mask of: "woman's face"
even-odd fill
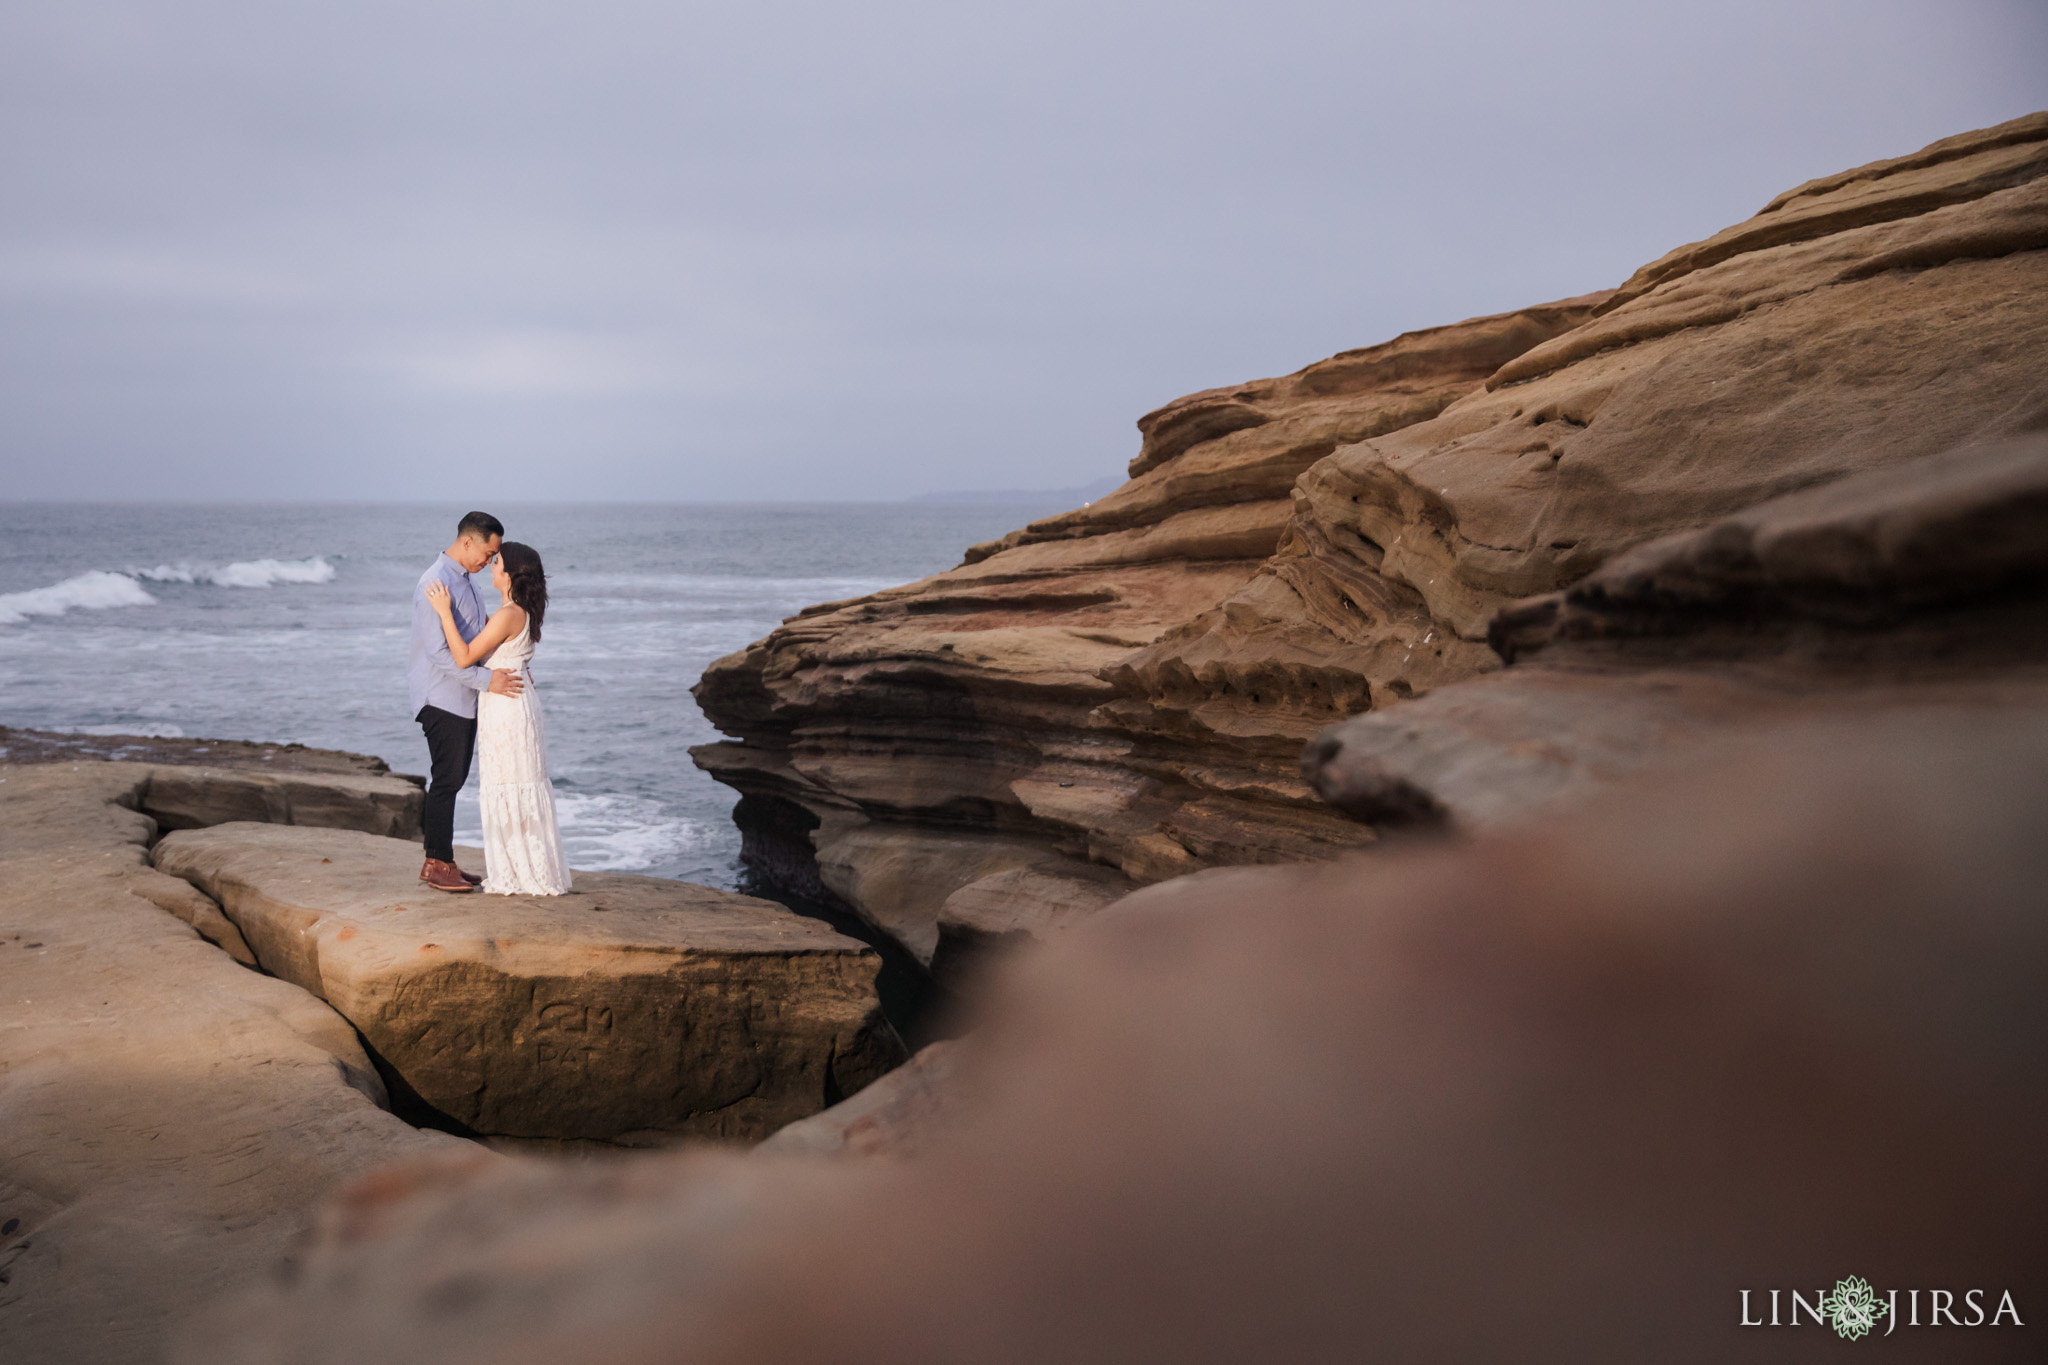
[[[509,602],[510,596],[511,580],[504,566],[502,556],[493,558],[492,565],[492,582],[497,591]]]

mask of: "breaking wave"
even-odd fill
[[[106,571],[89,571],[44,588],[0,595],[0,625],[20,624],[33,616],[58,616],[72,610],[99,610],[120,607],[153,605],[156,600],[128,575]]]
[[[47,587],[0,595],[0,625],[18,625],[35,616],[54,617],[75,610],[91,610],[154,605],[157,600],[142,586],[142,582],[209,585],[233,588],[266,588],[280,584],[323,584],[336,578],[336,568],[321,556],[302,560],[284,561],[270,558],[213,566],[185,563],[119,571],[95,570],[77,575]]]
[[[336,569],[323,557],[315,556],[303,560],[285,561],[270,558],[236,562],[220,567],[197,565],[183,562],[132,571],[135,577],[149,581],[200,584],[239,588],[266,588],[278,584],[316,584],[330,582],[336,577]]]

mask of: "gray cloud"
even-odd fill
[[[1405,330],[1613,284],[1643,260],[1734,220],[1797,181],[2048,105],[2048,11],[2032,0],[1735,0],[1720,5],[1220,3],[845,4],[196,3],[180,6],[44,0],[0,9],[0,497],[452,497],[489,477],[534,498],[896,497],[928,488],[1065,486],[1118,469],[1134,448],[1133,417],[1186,390],[1276,372]]]

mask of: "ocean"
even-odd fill
[[[426,772],[426,746],[409,713],[405,675],[411,586],[446,543],[463,508],[413,505],[0,504],[0,725],[84,733],[214,737],[303,744],[373,754],[402,772]],[[1001,534],[1063,505],[807,504],[703,505],[520,505],[480,501],[544,558],[552,598],[533,669],[547,719],[551,771],[571,867],[673,877],[731,889],[741,883],[732,793],[694,768],[686,749],[718,737],[688,693],[708,663],[759,638],[802,607],[906,582],[957,564],[966,546]],[[480,843],[474,772],[457,811],[457,842]],[[476,580],[487,605],[497,601],[485,575]]]

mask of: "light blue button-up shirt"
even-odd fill
[[[490,688],[493,670],[481,665],[464,668],[455,665],[439,616],[425,596],[426,585],[437,580],[447,585],[458,630],[464,641],[472,640],[482,629],[488,617],[469,575],[444,552],[418,581],[414,589],[408,678],[412,713],[416,718],[422,707],[430,705],[464,718],[477,715],[477,694]]]

